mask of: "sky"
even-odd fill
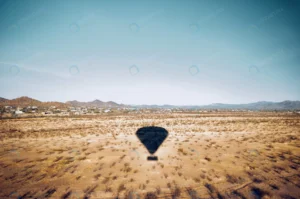
[[[149,1],[111,0],[80,1],[72,0],[0,0],[0,97],[11,99],[23,96],[27,96],[43,101],[59,101],[63,102],[71,100],[91,101],[96,99],[126,104],[146,104],[201,105],[215,103],[246,103],[262,101],[300,100],[300,56],[300,1],[296,0],[181,0],[153,0]]]

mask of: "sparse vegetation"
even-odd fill
[[[90,116],[33,118],[21,118],[0,120],[0,198],[8,198],[13,192],[15,197],[32,198],[43,198],[47,197],[60,198],[110,198],[114,197],[131,199],[142,198],[188,198],[196,199],[201,198],[248,198],[277,196],[287,198],[299,198],[299,191],[300,139],[300,116],[283,113],[259,112],[215,112],[199,113],[183,112],[179,113],[145,114],[118,114]],[[136,137],[135,132],[140,126],[149,126],[154,124],[166,128],[169,132],[169,136],[157,152],[158,161],[147,161],[148,152]]]

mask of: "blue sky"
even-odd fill
[[[44,101],[66,101],[70,100],[89,101],[96,99],[128,104],[155,104],[198,105],[214,103],[244,103],[260,101],[300,100],[300,68],[299,64],[300,2],[295,0],[262,0],[256,1],[244,0],[178,1],[174,0],[164,1],[113,1],[100,0],[94,1],[56,0],[58,1],[0,0],[0,96],[11,99],[22,96],[28,96]]]

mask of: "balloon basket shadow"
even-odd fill
[[[148,156],[147,159],[149,161],[157,161],[158,159],[158,157],[156,156]]]

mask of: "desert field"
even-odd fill
[[[170,198],[285,198],[289,199],[300,198],[300,139],[300,115],[292,113],[258,112],[219,112],[197,113],[182,112],[184,113],[168,113],[110,114],[94,116],[53,117],[5,119],[0,119],[0,198],[92,198],[106,199],[111,198],[141,199]],[[148,161],[146,157],[150,155],[135,134],[138,129],[147,126],[156,126],[165,128],[170,134],[157,151],[158,161]]]

